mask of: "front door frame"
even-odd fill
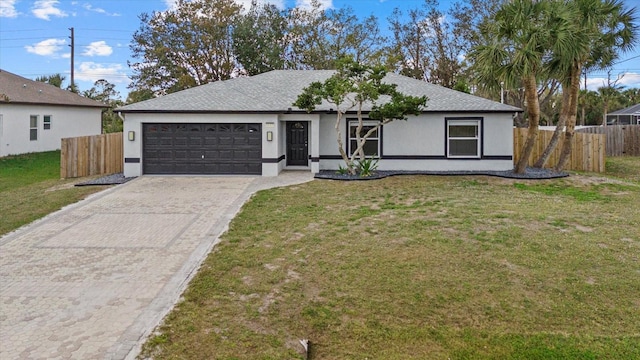
[[[295,167],[299,166],[304,167],[309,167],[309,131],[310,125],[309,121],[299,121],[286,121],[286,167]],[[301,126],[305,133],[302,139],[294,139],[291,135],[292,127]],[[299,148],[303,152],[292,151],[294,146]],[[301,143],[292,143],[293,140],[297,140]],[[294,155],[300,155],[295,158]]]

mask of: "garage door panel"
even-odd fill
[[[143,172],[147,174],[262,174],[262,141],[261,124],[143,124]]]
[[[203,144],[205,147],[209,147],[219,145],[218,138],[211,135],[216,135],[214,134],[207,134],[203,139]]]
[[[204,139],[200,137],[189,137],[188,142],[188,146],[190,147],[201,148],[204,144]]]
[[[247,157],[248,159],[259,160],[261,164],[262,158],[262,154],[261,150],[249,150],[248,153]]]
[[[165,151],[170,155],[166,157],[165,158],[165,159],[186,162],[190,159],[189,152],[188,150],[174,150],[173,152],[169,151]]]
[[[250,138],[248,142],[248,145],[253,146],[260,146],[261,148],[262,142],[261,138]]]
[[[226,145],[230,146],[234,145],[234,138],[229,134],[225,134],[218,137],[218,144],[222,146]]]
[[[188,138],[184,136],[178,136],[180,137],[175,137],[174,136],[172,145],[175,146],[188,146]]]

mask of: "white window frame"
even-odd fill
[[[482,123],[480,119],[447,119],[446,124],[446,129],[447,137],[446,135],[447,147],[447,158],[476,159],[481,158],[481,129]],[[476,155],[452,155],[451,152],[452,147],[451,143],[459,140],[476,140],[477,144],[476,149]],[[476,126],[476,132],[475,136],[471,137],[450,137],[450,130],[451,126]]]
[[[38,128],[39,116],[37,115],[30,115],[30,120],[29,135],[30,141],[37,141],[38,139]],[[35,126],[32,125],[32,121],[35,117]],[[34,134],[35,129],[35,138],[31,135]]]
[[[43,130],[49,130],[51,129],[52,117],[51,115],[44,115],[43,118]]]
[[[351,129],[357,127],[359,122],[357,119],[347,119],[347,136],[348,156],[351,157],[356,148],[352,148],[351,143],[357,139],[356,137],[351,137]],[[365,154],[365,158],[379,158],[381,155],[381,131],[382,127],[380,127],[375,131],[377,132],[376,136],[372,136],[368,137],[366,141],[368,142],[373,140],[377,140],[377,150],[375,155],[369,155]],[[375,126],[379,124],[379,122],[374,120],[363,120],[363,126]]]

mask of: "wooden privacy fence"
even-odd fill
[[[575,133],[572,145],[572,153],[565,169],[566,170],[598,172],[605,172],[605,136],[602,134],[595,134]],[[553,131],[540,130],[539,134],[528,165],[532,166],[544,151],[552,137]],[[524,128],[514,128],[514,165],[518,161],[521,150],[526,140],[528,129]],[[564,137],[563,135],[558,145],[547,161],[546,167],[551,168],[556,164],[560,154]]]
[[[606,156],[640,156],[640,125],[607,125],[609,126],[604,126],[584,128],[576,131],[581,133],[600,134],[604,134],[606,137]]]
[[[123,171],[123,135],[121,131],[120,133],[114,133],[91,136],[68,138],[63,138],[61,142],[61,178],[71,178],[97,175],[118,173]]]

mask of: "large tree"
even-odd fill
[[[583,68],[589,64],[598,63],[602,66],[610,65],[619,53],[632,49],[638,36],[638,28],[636,22],[635,9],[627,9],[621,0],[566,0],[566,8],[570,11],[573,24],[578,28],[573,31],[579,37],[575,42],[575,46],[564,49],[555,53],[556,60],[562,70],[561,80],[563,84],[563,91],[567,91],[569,100],[565,104],[568,108],[562,110],[561,115],[565,117],[566,127],[562,149],[555,169],[559,171],[564,169],[572,151],[572,143],[576,122],[580,80]]]
[[[424,20],[426,14],[424,10],[420,8],[410,9],[406,16],[397,7],[388,19],[392,36],[391,41],[387,49],[389,67],[396,69],[403,75],[422,80],[426,80],[429,58],[427,54],[427,39],[429,35],[429,30]]]
[[[474,48],[475,69],[479,82],[485,86],[496,88],[503,86],[512,88],[523,87],[527,105],[528,127],[528,135],[515,168],[515,173],[523,173],[526,169],[538,135],[538,127],[540,119],[540,105],[538,91],[539,80],[549,74],[545,62],[554,46],[565,46],[567,39],[563,38],[567,33],[558,30],[569,26],[566,14],[548,0],[533,1],[527,0],[514,0],[501,5],[495,16],[495,21],[482,25],[482,37],[485,43]]]
[[[232,46],[232,28],[242,8],[233,0],[177,0],[175,8],[162,12],[144,13],[140,16],[141,24],[139,29],[134,33],[131,48],[135,61],[129,64],[133,71],[131,89],[150,89],[159,94],[173,92],[214,81],[229,79],[238,70]]]
[[[351,7],[325,10],[319,1],[312,0],[310,8],[299,7],[292,9],[289,13],[289,23],[287,57],[289,66],[294,69],[336,69],[338,60],[346,56],[350,56],[362,63],[369,64],[379,63],[382,49],[387,38],[381,35],[378,25],[378,19],[373,15],[360,20]]]
[[[233,29],[233,50],[246,75],[254,75],[277,69],[284,69],[286,65],[285,57],[286,43],[286,35],[288,27],[288,21],[285,13],[272,4],[259,5],[255,1],[246,14],[239,16]]]
[[[337,112],[335,126],[338,149],[345,163],[347,171],[354,176],[357,172],[356,161],[362,163],[365,159],[364,147],[367,139],[381,127],[395,120],[406,120],[408,115],[419,115],[426,104],[427,100],[426,96],[418,97],[405,95],[398,91],[396,84],[387,84],[383,80],[387,73],[383,66],[375,66],[359,64],[349,57],[339,60],[337,72],[324,82],[314,82],[304,89],[293,105],[311,112],[324,101],[334,104]],[[341,130],[341,122],[347,112],[356,112],[358,123],[356,130],[356,148],[349,157],[345,150]],[[368,115],[368,119],[377,121],[376,125],[370,127],[364,132],[364,117],[366,104],[372,105]]]
[[[120,132],[123,128],[123,124],[122,119],[112,110],[124,104],[123,103],[120,98],[119,92],[115,90],[115,84],[113,84],[104,79],[100,79],[95,82],[91,89],[83,91],[82,95],[88,98],[101,102],[106,105],[106,110],[103,110],[102,115],[102,128],[104,133]]]

